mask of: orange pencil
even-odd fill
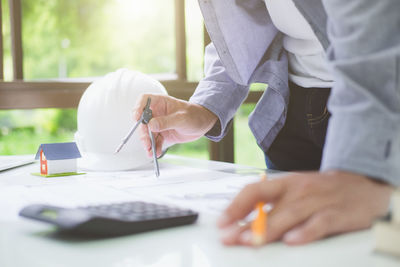
[[[263,207],[265,204],[264,202],[260,202],[256,205],[256,209],[258,212],[257,218],[253,221],[251,225],[252,235],[252,241],[253,245],[257,246],[261,245],[265,242],[267,230],[267,213],[268,212],[264,211]],[[263,181],[267,179],[266,174],[265,173],[261,175],[262,182]]]

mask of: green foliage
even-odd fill
[[[38,79],[60,77],[82,77],[103,75],[118,68],[126,67],[148,73],[158,73],[173,72],[175,67],[173,1],[157,0],[148,1],[128,0],[109,1],[105,0],[22,0],[23,24],[24,75],[26,79]]]
[[[27,128],[23,129],[19,128],[18,129],[14,129],[8,132],[8,134],[1,136],[0,147],[0,154],[3,155],[31,154],[36,153],[38,147],[41,143],[64,142],[73,140],[73,133],[60,131],[55,135],[49,133],[45,131],[40,133],[35,129],[31,128]]]
[[[56,111],[58,111],[53,121],[54,124],[57,125],[57,129],[67,131],[76,131],[77,125],[77,111],[74,109],[63,109],[59,110]]]
[[[263,91],[267,89],[268,85],[263,83],[252,83],[250,87],[250,91]]]
[[[28,154],[36,152],[37,147],[42,143],[61,142],[72,141],[74,132],[76,131],[76,109],[40,109],[38,110],[22,110],[0,111],[0,154],[6,155],[19,154]]]
[[[258,146],[254,137],[248,125],[248,117],[255,106],[254,104],[243,104],[240,108],[235,118],[234,125],[235,161],[237,163],[260,168],[265,168],[264,155],[262,151]]]
[[[208,148],[208,140],[204,137],[196,141],[184,144],[177,144],[168,149],[168,154],[172,154],[177,155],[190,157],[202,159],[209,159]]]
[[[174,1],[166,0],[22,0],[22,31],[24,62],[24,78],[28,80],[101,76],[122,67],[149,73],[175,73]],[[43,143],[72,141],[76,126],[76,109],[40,109],[36,110],[22,110],[0,111],[0,155],[35,153],[39,144]],[[187,0],[186,7],[187,60],[189,80],[199,80],[202,75],[203,41],[203,26],[200,12],[196,0]],[[263,157],[254,140],[247,126],[247,117],[255,105],[242,105],[235,119],[235,155],[236,162],[260,167],[264,166]],[[12,75],[11,48],[8,0],[0,0],[3,8],[3,33],[5,74],[6,80],[10,80]],[[208,158],[208,142],[204,137],[192,143],[175,145],[170,149],[168,153],[206,159]],[[253,84],[250,90],[265,90],[266,84]]]
[[[76,128],[76,109],[40,109],[42,110],[28,111],[17,110],[11,111],[0,111],[0,155],[25,154],[30,154],[35,153],[37,148],[41,143],[62,142],[72,141]],[[258,147],[254,138],[249,129],[247,124],[248,116],[254,107],[254,105],[246,104],[240,108],[235,120],[235,131],[234,135],[235,139],[235,162],[264,169],[265,165],[262,151]],[[204,159],[208,159],[208,142],[206,138],[200,138],[199,140],[185,144],[179,144],[175,145],[169,149],[168,153],[178,155]]]

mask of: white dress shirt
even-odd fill
[[[309,24],[295,6],[292,0],[265,0],[266,5],[272,21],[279,31],[284,34],[283,46],[288,53],[289,65],[289,80],[300,86],[308,88],[313,87],[320,87],[327,88],[332,87],[332,77],[328,69],[327,62],[324,50]]]

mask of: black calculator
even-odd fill
[[[27,206],[20,211],[19,215],[23,217],[49,223],[57,226],[60,232],[77,235],[100,236],[117,236],[153,230],[190,224],[194,223],[198,217],[198,213],[188,209],[184,209],[172,206],[138,201],[133,202],[127,202],[103,205],[99,205],[71,208],[65,208],[47,205],[36,204]]]

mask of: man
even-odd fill
[[[314,171],[291,175],[277,180],[261,182],[247,186],[239,194],[221,217],[217,225],[224,230],[223,242],[228,245],[238,244],[252,245],[248,225],[241,226],[237,223],[249,213],[260,200],[272,204],[265,243],[281,239],[289,244],[303,244],[334,234],[366,228],[377,218],[387,212],[392,185],[400,185],[400,15],[400,2],[393,0],[378,1],[370,0],[292,0],[297,10],[309,25],[330,61],[330,73],[334,82],[330,93],[328,108],[331,114],[326,137],[323,129],[317,139],[322,140],[323,152],[319,155],[317,142],[311,142],[314,134],[306,134],[307,144],[303,150],[301,127],[294,126],[298,121],[296,107],[302,105],[299,99],[307,99],[307,86],[311,84],[309,78],[305,83],[305,88],[295,89],[293,76],[300,73],[300,79],[312,75],[320,80],[324,75],[312,74],[320,69],[321,62],[311,71],[305,72],[312,64],[309,59],[299,62],[300,53],[285,46],[285,38],[296,38],[296,34],[279,27],[273,17],[280,18],[267,6],[274,1],[262,0],[234,1],[199,1],[208,31],[213,42],[206,50],[205,61],[205,75],[189,102],[182,101],[169,97],[151,96],[154,117],[149,124],[150,129],[158,134],[157,146],[160,150],[162,142],[175,143],[192,141],[204,135],[215,141],[222,139],[235,112],[247,95],[249,84],[256,82],[268,83],[267,88],[249,119],[249,124],[260,147],[266,154],[266,162],[269,167],[285,170],[305,169]],[[137,105],[135,117],[139,117],[148,95],[144,95]],[[142,141],[150,153],[150,143],[146,131],[142,128]],[[299,66],[306,62],[307,67],[296,72],[296,59]],[[322,113],[312,119],[318,120],[321,115],[326,121],[329,114]],[[287,147],[287,142],[293,140],[293,146]],[[319,97],[317,103],[327,101]],[[298,148],[292,154],[290,148]]]

